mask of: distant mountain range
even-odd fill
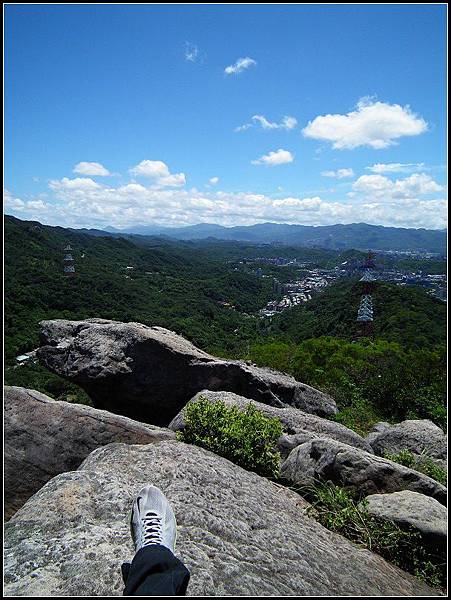
[[[214,224],[201,224],[176,228],[168,228],[156,226],[138,226],[120,230],[108,226],[105,231],[113,235],[134,234],[149,236],[162,236],[182,240],[194,240],[210,238],[258,243],[284,244],[342,250],[346,249],[373,250],[424,251],[446,255],[447,235],[446,230],[434,230],[401,228],[378,226],[361,223],[343,225],[339,224],[330,226],[309,226],[268,223],[249,226],[224,227]]]

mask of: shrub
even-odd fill
[[[280,456],[276,449],[276,443],[282,432],[281,422],[275,418],[269,418],[260,413],[251,402],[243,411],[236,406],[229,406],[222,401],[211,402],[205,397],[201,396],[198,401],[188,404],[184,410],[185,429],[177,433],[177,438],[182,441],[200,446],[226,458],[248,470],[254,471],[264,476],[277,477],[279,472]]]
[[[438,588],[446,586],[446,567],[441,558],[434,555],[424,546],[420,533],[411,528],[402,528],[392,522],[376,518],[369,514],[366,509],[367,502],[359,500],[358,496],[343,488],[336,486],[330,482],[319,482],[307,489],[295,489],[311,502],[308,512],[325,527],[346,537],[355,543],[364,547],[378,554],[399,567],[415,575],[430,585]]]
[[[385,453],[383,457],[420,472],[428,476],[446,486],[447,484],[447,475],[446,470],[437,465],[431,457],[424,453],[420,455],[415,455],[407,449],[404,449],[395,454]]]

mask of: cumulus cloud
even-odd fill
[[[305,137],[331,142],[334,149],[351,149],[363,146],[368,146],[375,149],[383,149],[395,144],[397,139],[404,136],[415,136],[427,131],[428,126],[425,120],[412,112],[409,106],[401,106],[397,104],[390,104],[366,98],[359,101],[355,110],[346,114],[330,114],[316,117],[301,131]]]
[[[15,198],[12,193],[8,190],[4,188],[3,195],[3,199],[5,211],[9,209],[15,211],[22,212],[25,208],[25,202],[19,198]]]
[[[62,189],[71,189],[80,191],[96,189],[100,189],[102,186],[90,178],[78,178],[70,179],[65,177],[60,180],[50,180],[49,185],[50,188],[55,190]]]
[[[96,162],[81,162],[74,166],[73,172],[77,174],[83,175],[96,176],[109,176],[110,172],[101,164]]]
[[[186,181],[186,177],[184,173],[171,174],[167,165],[163,161],[143,160],[129,171],[133,175],[152,179],[155,186],[162,187],[179,187],[185,185]]]
[[[5,212],[8,214],[18,214],[23,218],[36,219],[41,217],[40,213],[48,213],[50,210],[50,205],[45,203],[41,198],[33,198],[35,199],[25,201],[19,198],[14,197],[9,190],[5,189],[3,198],[4,202]]]
[[[352,177],[354,176],[354,172],[352,168],[344,168],[334,171],[333,170],[325,171],[321,172],[321,175],[325,177],[341,179],[346,178]]]
[[[278,130],[276,129],[290,130],[294,129],[297,125],[297,118],[290,116],[284,116],[280,123],[275,122],[271,122],[262,115],[255,115],[250,118],[252,122],[239,126],[234,129],[235,132],[238,132],[246,130],[258,124],[265,130]]]
[[[403,173],[408,173],[425,170],[425,163],[390,163],[386,164],[382,163],[377,163],[373,165],[365,168],[374,173],[394,173],[398,172]]]
[[[358,178],[352,198],[344,201],[331,201],[318,195],[310,196],[300,196],[273,197],[263,194],[243,193],[231,193],[218,190],[201,191],[181,188],[164,189],[145,186],[134,181],[117,187],[99,186],[87,186],[83,180],[60,180],[60,186],[55,180],[49,185],[53,196],[47,204],[40,197],[27,201],[16,197],[10,192],[5,193],[6,212],[24,219],[33,219],[55,225],[104,228],[109,225],[120,228],[146,223],[152,223],[164,226],[175,226],[214,222],[227,226],[240,224],[245,225],[266,222],[279,222],[318,225],[361,222],[390,226],[419,227],[437,229],[446,227],[446,200],[436,196],[430,199],[423,197],[442,187],[432,181],[409,179],[388,183],[383,176],[384,181]]]
[[[8,189],[4,191],[5,213],[54,225],[104,228],[109,225],[120,228],[146,223],[167,226],[176,226],[215,222],[222,225],[248,225],[267,221],[316,225],[363,222],[389,226],[441,229],[447,226],[445,187],[425,173],[413,173],[407,176],[392,179],[379,173],[368,173],[353,181],[351,191],[338,200],[327,197],[333,190],[312,190],[299,194],[284,194],[279,186],[273,196],[248,192],[226,192],[213,187],[219,183],[219,177],[211,177],[203,191],[193,188],[187,189],[179,185],[165,185],[167,178],[177,178],[162,161],[143,161],[131,169],[133,174],[144,178],[139,181],[130,180],[120,185],[105,185],[87,177],[52,179],[48,182],[48,193],[35,196],[18,197]],[[294,160],[290,152],[280,149],[256,161],[259,164],[281,164]]]
[[[433,194],[444,191],[444,187],[439,184],[426,174],[413,174],[406,178],[400,179],[394,181],[388,178],[378,174],[361,176],[354,182],[352,186],[355,191],[370,195],[374,198],[382,198],[400,199],[413,198],[424,195]]]
[[[260,165],[275,166],[290,163],[294,161],[294,156],[289,151],[281,149],[276,150],[278,151],[271,151],[266,155],[261,156],[259,159],[257,159],[250,162],[254,165]]]
[[[253,59],[249,57],[240,58],[232,65],[227,66],[224,71],[228,75],[234,74],[238,74],[252,66],[257,65],[257,62]]]

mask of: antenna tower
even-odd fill
[[[74,277],[75,273],[74,259],[72,255],[72,249],[69,243],[64,249],[65,254],[63,261],[64,266],[63,268],[65,276],[70,277]]]
[[[376,268],[374,260],[375,255],[370,250],[366,259],[361,267],[363,274],[360,281],[363,285],[362,294],[357,315],[357,321],[359,328],[358,337],[372,337],[373,333],[373,323],[374,319],[373,312],[373,300],[372,296],[374,289],[376,278],[374,272],[375,268]]]

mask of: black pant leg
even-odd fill
[[[125,584],[124,596],[177,596],[185,595],[190,576],[189,572],[180,560],[166,547],[159,545],[151,545],[140,549],[135,556],[129,568],[124,565],[122,570]]]

